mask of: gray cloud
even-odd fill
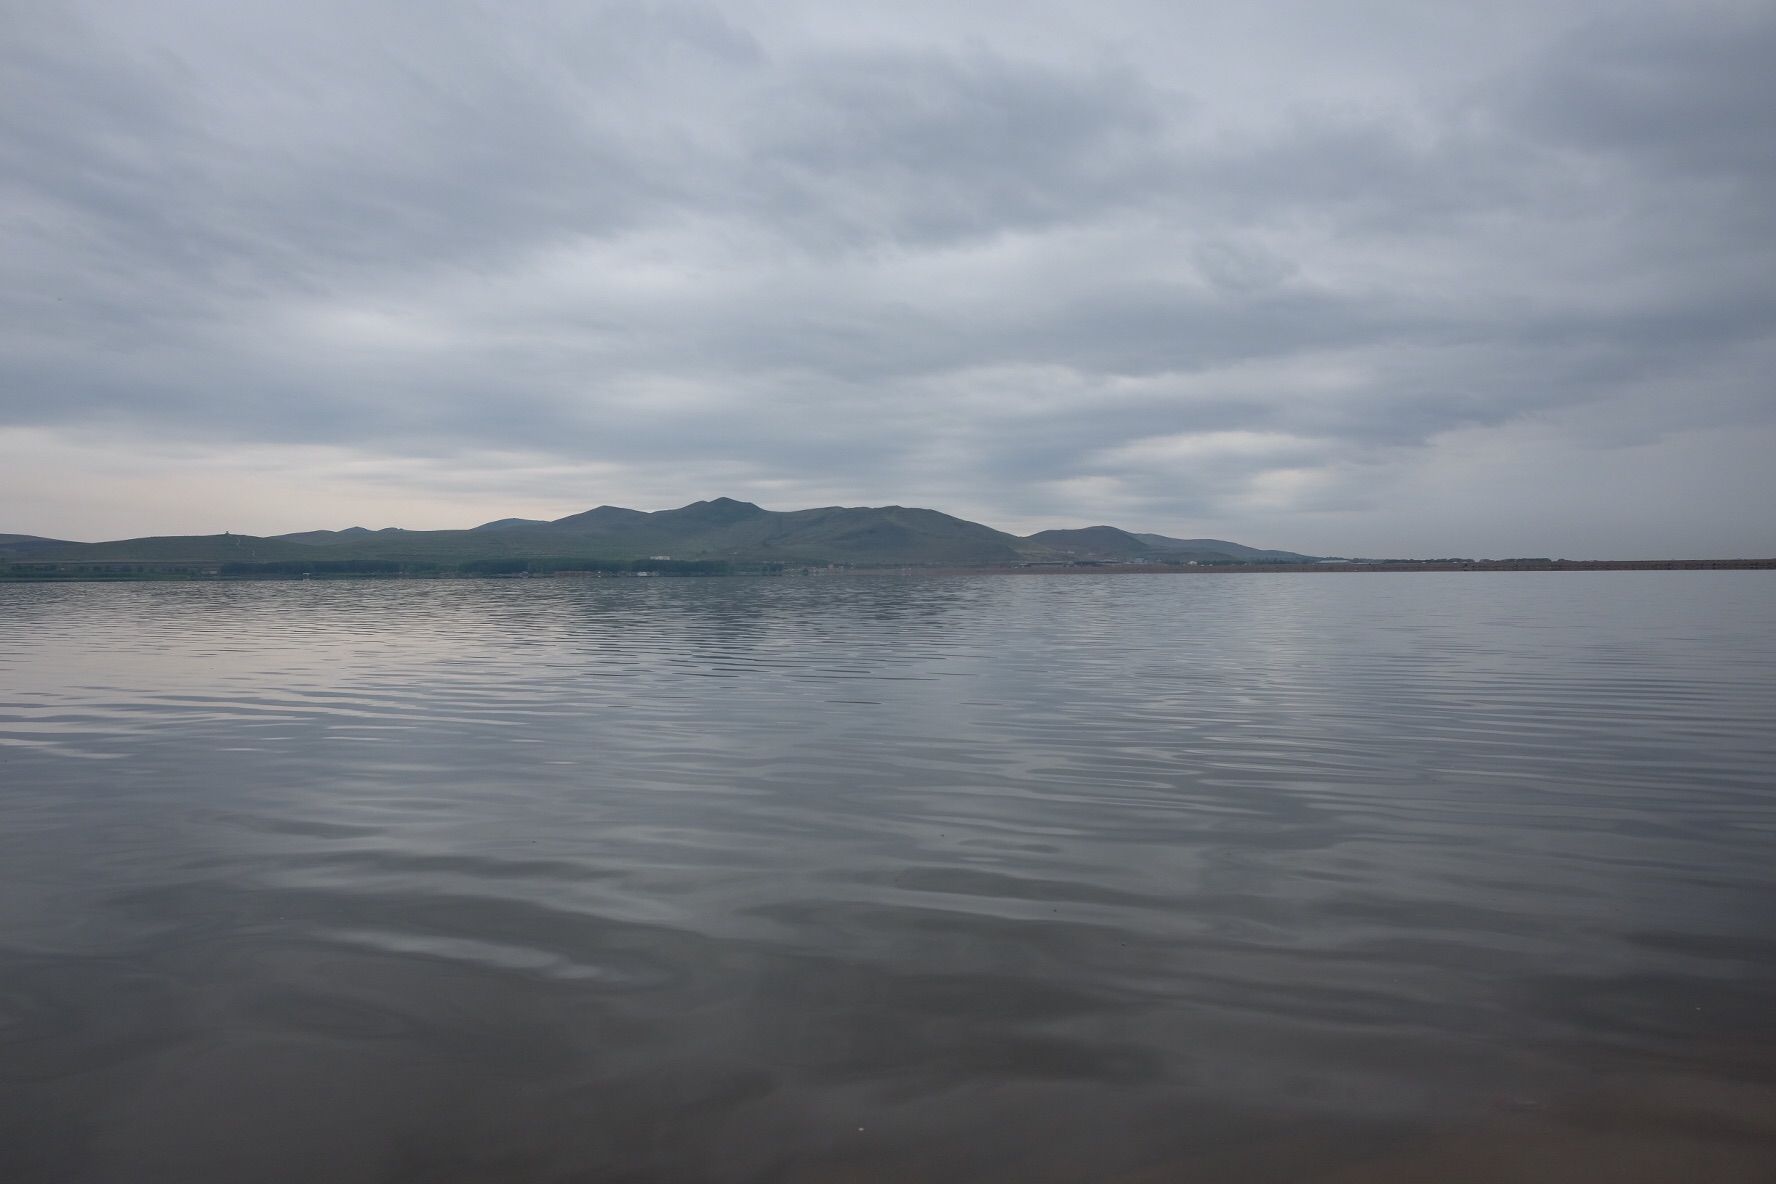
[[[139,5],[114,10],[12,2],[1,44],[0,460],[59,447],[89,462],[167,454],[153,503],[201,518],[249,450],[273,487],[300,491],[313,448],[350,453],[357,482],[402,489],[430,526],[456,522],[470,493],[505,491],[484,516],[730,493],[767,501],[925,502],[1019,528],[1097,520],[1309,549],[1399,551],[1446,520],[1467,533],[1437,550],[1542,550],[1467,510],[1472,484],[1435,492],[1444,457],[1508,467],[1533,437],[1545,528],[1626,470],[1588,459],[1615,449],[1671,470],[1656,520],[1720,550],[1776,552],[1769,524],[1691,473],[1715,433],[1776,442],[1768,362],[1776,343],[1776,258],[1767,139],[1776,17],[1763,5],[1530,6],[1496,28],[1416,8],[1287,6],[1213,26],[1174,6],[1110,5],[1087,27],[908,4],[891,30],[864,9],[678,5]],[[1660,553],[1678,543],[1642,537],[1655,483],[1629,482],[1615,520],[1575,515],[1564,552]],[[4,529],[117,534],[134,524],[0,476],[0,499],[38,514]],[[309,525],[300,494],[279,499],[263,530]]]
[[[741,172],[779,229],[822,244],[931,244],[1064,225],[1152,202],[1167,179],[1162,158],[1164,119],[1160,98],[1122,70],[1065,71],[1017,63],[977,49],[967,53],[843,53],[807,60],[790,70],[741,121],[748,157]]]
[[[1524,77],[1512,112],[1527,128],[1538,129],[1546,139],[1584,151],[1637,159],[1678,177],[1704,175],[1740,182],[1776,172],[1763,119],[1776,107],[1776,83],[1768,67],[1776,47],[1776,23],[1764,5],[1691,9],[1674,6],[1635,10],[1586,24],[1561,38]]]

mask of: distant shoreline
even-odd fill
[[[201,570],[201,565],[168,564],[159,571],[152,566],[94,562],[92,571],[80,571],[75,564],[61,564],[56,571],[21,571],[0,566],[0,583],[86,583],[406,581],[517,579],[626,579],[645,578],[690,579],[733,578],[806,579],[852,576],[856,577],[991,575],[1031,576],[1126,575],[1343,574],[1383,573],[1776,570],[1776,558],[1769,559],[1594,561],[1560,560],[1543,561],[1517,560],[1460,562],[1436,561],[1168,564],[1113,562],[1037,563],[962,566],[873,564],[862,565],[785,564],[782,571],[618,571],[562,570],[535,573],[403,572],[232,573]],[[138,570],[120,571],[115,568],[131,566]]]
[[[1776,570],[1776,558],[1761,559],[1703,560],[1581,561],[1560,560],[1543,562],[1514,560],[1461,562],[1412,561],[1288,564],[1273,563],[1176,565],[1172,564],[1036,564],[988,567],[918,568],[920,572],[930,574],[1240,574],[1263,573],[1357,573],[1688,570]]]
[[[408,530],[395,527],[305,531],[266,537],[233,534],[156,536],[84,544],[25,534],[0,534],[0,582],[304,579],[603,578],[750,576],[801,577],[834,574],[1127,574],[1487,571],[1683,570],[1772,568],[1776,558],[1617,560],[1570,560],[1529,550],[1481,561],[1449,549],[1420,558],[1315,554],[1260,548],[1219,538],[1183,538],[1100,525],[1046,530],[1019,536],[927,508],[894,505],[771,511],[750,502],[721,497],[654,512],[606,505],[552,520],[497,519],[466,530]]]

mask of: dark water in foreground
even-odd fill
[[[1776,1179],[1776,575],[1763,572],[0,586],[0,1181],[951,1181]]]

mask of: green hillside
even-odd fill
[[[198,536],[162,536],[84,544],[68,543],[34,552],[29,558],[40,561],[119,562],[173,562],[216,563],[300,558],[310,553],[307,548],[296,542],[232,534]]]
[[[1095,526],[1085,528],[1048,530],[1027,536],[1024,541],[1029,552],[1048,551],[1060,557],[1102,560],[1135,560],[1150,557],[1154,549],[1135,535],[1110,526]]]
[[[1151,533],[1133,533],[1109,526],[1096,526],[1079,529],[1042,531],[1027,537],[1024,541],[1027,546],[1044,549],[1066,559],[1077,560],[1135,562],[1255,563],[1311,562],[1313,557],[1286,551],[1264,550],[1222,540],[1208,539],[1178,539]]]
[[[50,564],[117,575],[136,574],[128,565],[181,565],[181,572],[235,574],[377,574],[467,570],[488,572],[636,564],[693,565],[698,572],[728,567],[839,565],[997,566],[1029,562],[1154,562],[1275,560],[1301,557],[1211,540],[1181,540],[1155,535],[1137,535],[1108,526],[1046,531],[1022,538],[930,509],[907,507],[824,507],[778,513],[728,497],[655,512],[606,505],[549,522],[508,517],[465,530],[412,531],[395,528],[305,531],[271,538],[238,535],[166,536],[84,544],[0,534],[0,562]]]
[[[685,560],[717,560],[742,563],[989,564],[1017,562],[1020,554],[1016,537],[934,511],[901,507],[857,508],[829,507],[787,512],[767,511],[755,505],[723,498],[653,513],[606,507],[543,524],[513,523],[494,530],[380,532],[338,536],[325,545],[343,555],[444,562],[535,555],[630,559],[664,556]],[[303,537],[311,547],[320,543],[312,533]]]
[[[1312,562],[1318,557],[1287,551],[1255,548],[1224,540],[1212,539],[1179,539],[1153,533],[1143,533],[1132,536],[1152,546],[1155,553],[1167,556],[1182,556],[1232,562],[1282,562],[1287,563]]]
[[[15,557],[24,557],[72,545],[66,541],[22,534],[0,534],[0,559]]]

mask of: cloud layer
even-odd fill
[[[157,4],[93,8],[3,0],[0,226],[0,529],[77,536],[366,524],[457,525],[508,514],[551,517],[605,501],[653,508],[724,493],[781,508],[836,502],[929,504],[1015,530],[1093,522],[1339,553],[1658,555],[1776,554],[1776,389],[1776,155],[1775,10],[1764,4],[1506,4],[1476,16],[1401,4],[1273,4],[1237,17],[1216,6],[1108,4],[1085,10],[905,3],[890,13],[833,4]]]

